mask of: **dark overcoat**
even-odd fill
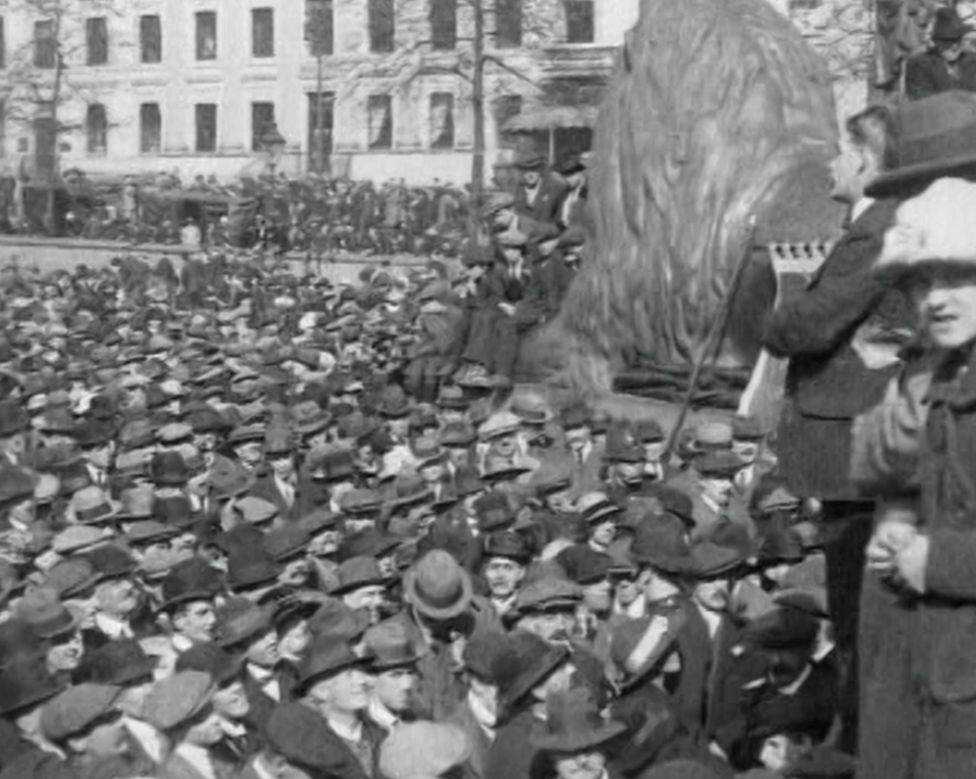
[[[881,250],[885,230],[892,222],[896,200],[878,200],[865,211],[837,243],[804,293],[783,300],[767,319],[763,341],[773,356],[789,358],[784,407],[777,435],[776,450],[788,488],[796,495],[831,500],[856,500],[848,475],[852,418],[877,404],[896,368],[870,370],[856,353],[851,341],[863,324],[891,334],[911,327],[912,313],[903,294],[871,274],[872,265]]]
[[[910,775],[915,779],[976,776],[976,569],[976,355],[970,347],[967,354],[948,354],[936,370],[929,393],[929,411],[920,459],[920,531],[929,537],[924,596],[903,601],[910,625],[901,638],[909,642],[909,676],[912,692],[902,710],[890,714],[914,726],[911,731],[915,736]],[[899,723],[895,732],[905,732]]]
[[[946,61],[934,50],[914,56],[906,61],[905,90],[909,99],[914,100],[952,90],[976,91],[976,56],[965,51],[960,57],[953,72],[950,71]]]

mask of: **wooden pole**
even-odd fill
[[[721,307],[701,346],[690,376],[688,386],[678,416],[672,429],[669,434],[662,461],[667,463],[673,452],[694,398],[700,376],[706,362],[714,362],[725,333],[732,302],[743,271],[752,254],[756,227],[755,217],[751,217],[745,246],[734,271],[729,289],[722,301]]]

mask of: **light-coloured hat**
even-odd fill
[[[379,764],[380,772],[389,779],[421,779],[440,776],[467,760],[471,752],[471,745],[465,732],[454,725],[424,721],[402,724],[393,730],[381,747]]]
[[[516,432],[520,429],[521,423],[520,418],[513,413],[507,410],[497,412],[491,415],[479,428],[478,432],[481,439],[487,441],[502,436],[509,435]]]
[[[894,224],[886,231],[882,251],[875,265],[877,272],[898,274],[918,269],[922,266],[936,267],[948,264],[972,266],[976,271],[976,184],[959,178],[943,178],[937,180],[919,195],[903,202],[896,211]]]

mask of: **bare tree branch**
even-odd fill
[[[513,67],[497,56],[492,54],[483,54],[483,61],[491,63],[531,85],[539,91],[544,91],[542,87],[538,85],[535,81],[525,74]]]

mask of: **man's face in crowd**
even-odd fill
[[[278,652],[281,657],[292,659],[299,658],[311,642],[311,633],[310,633],[307,619],[298,619],[280,628],[278,634]]]
[[[216,711],[214,707],[210,706],[189,729],[185,736],[185,741],[198,746],[210,747],[220,742],[224,737],[224,733],[221,716]]]
[[[76,670],[79,666],[84,655],[84,646],[80,630],[75,632],[52,639],[47,654],[47,662],[49,669],[53,672],[68,672]]]
[[[134,582],[126,577],[105,581],[96,586],[95,593],[95,602],[99,611],[120,618],[124,618],[131,614],[139,606],[139,597]]]
[[[206,600],[199,600],[190,602],[178,610],[174,616],[173,625],[179,633],[196,642],[206,642],[212,640],[213,632],[216,622],[216,618],[212,601]]]
[[[665,441],[656,441],[652,442],[646,442],[642,444],[645,454],[645,462],[650,465],[659,465],[662,460],[666,446]]]
[[[963,54],[964,48],[963,40],[957,41],[943,41],[936,44],[940,56],[948,63],[953,64],[957,62]]]
[[[341,537],[339,531],[334,529],[327,529],[315,535],[308,543],[308,551],[311,556],[316,557],[327,557],[337,552]]]
[[[388,670],[378,673],[373,678],[373,690],[376,697],[384,706],[392,712],[399,714],[408,711],[410,707],[412,694],[417,682],[417,673],[412,667]]]
[[[490,443],[490,447],[492,451],[501,457],[513,457],[518,451],[518,433],[511,433],[511,434],[500,436],[493,439]]]
[[[727,579],[716,579],[698,582],[694,588],[694,598],[703,607],[711,611],[720,612],[727,608],[731,591],[731,582]]]
[[[379,622],[381,609],[385,602],[386,590],[382,585],[372,585],[359,588],[348,593],[343,596],[344,603],[350,608],[363,611],[369,614],[372,623]]]
[[[214,709],[220,714],[231,720],[238,720],[246,716],[251,708],[242,681],[238,679],[220,687],[214,692],[213,703]]]
[[[934,344],[942,349],[956,349],[964,347],[976,340],[976,273],[970,267],[930,273],[912,283],[912,295],[925,330]]]
[[[574,505],[570,486],[564,489],[558,490],[547,494],[545,500],[546,504],[549,509],[558,513],[572,513],[574,509]]]
[[[280,479],[289,479],[295,474],[295,464],[294,457],[289,453],[275,453],[268,456],[268,462],[275,476]]]
[[[613,518],[608,518],[592,526],[590,532],[590,539],[597,545],[603,547],[607,547],[613,540],[616,535],[616,524]]]
[[[388,420],[388,428],[391,436],[398,441],[406,441],[409,435],[409,418],[405,417],[401,418]]]
[[[484,569],[484,577],[492,596],[499,599],[506,599],[514,595],[525,574],[524,566],[513,560],[503,557],[492,557],[486,563]]]
[[[625,463],[621,462],[614,466],[617,476],[624,484],[636,484],[642,481],[644,474],[644,463]]]
[[[612,604],[613,589],[609,577],[596,582],[581,586],[583,604],[593,613],[599,615],[604,615],[610,611]]]
[[[444,463],[439,461],[425,465],[420,469],[419,474],[426,484],[431,485],[439,481],[444,475]]]
[[[332,677],[314,684],[310,689],[309,696],[314,700],[322,703],[338,711],[349,713],[361,712],[367,707],[369,698],[370,677],[359,668],[352,668],[340,672]]]
[[[541,170],[537,168],[533,169],[527,169],[522,172],[522,182],[528,187],[534,187],[539,184],[541,177]]]
[[[253,467],[261,463],[263,459],[263,451],[260,443],[256,442],[246,442],[234,447],[235,455],[239,461]]]
[[[587,426],[571,427],[565,430],[565,436],[567,444],[574,453],[582,451],[587,444],[591,441],[591,429]]]
[[[756,461],[759,450],[759,443],[756,441],[749,441],[737,439],[733,440],[732,451],[746,464],[750,464]]]
[[[606,764],[606,760],[602,753],[598,751],[585,750],[580,752],[572,753],[558,753],[553,756],[553,763],[558,779],[598,779],[603,775]]]
[[[614,580],[614,594],[617,604],[624,608],[628,607],[632,604],[640,597],[642,590],[638,583],[638,579],[636,575],[615,575]]]
[[[84,456],[92,465],[103,470],[108,470],[111,466],[115,448],[114,442],[109,442],[104,445],[86,448],[84,452]]]
[[[246,656],[248,661],[260,667],[267,668],[273,668],[277,663],[279,658],[277,632],[273,629],[269,629],[250,644],[247,649]]]
[[[574,615],[568,611],[555,611],[551,612],[525,615],[518,620],[517,627],[535,635],[550,643],[566,642],[571,634],[574,622]]]
[[[470,453],[468,448],[464,447],[446,447],[447,455],[449,464],[456,468],[467,466],[470,461]]]
[[[728,505],[733,483],[730,478],[706,477],[701,480],[702,489],[704,494],[711,500],[720,507],[724,507]]]
[[[213,433],[206,432],[208,433],[199,433],[194,436],[194,445],[199,452],[204,453],[208,453],[214,451],[216,448],[216,435]]]
[[[285,563],[277,578],[278,583],[288,586],[300,587],[307,584],[311,573],[311,567],[308,561],[305,557],[298,557]]]

